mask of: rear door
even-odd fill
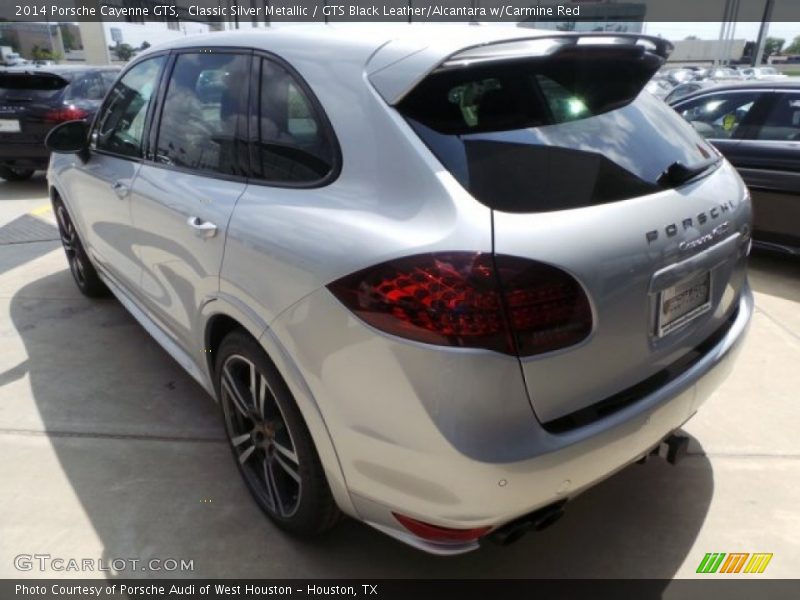
[[[717,153],[663,102],[640,91],[656,67],[631,48],[585,46],[541,57],[488,61],[467,67],[453,58],[454,69],[440,68],[419,85],[398,107],[414,129],[472,196],[493,209],[495,254],[525,257],[555,267],[573,277],[587,293],[592,311],[592,331],[581,343],[543,354],[521,357],[521,364],[532,405],[540,421],[559,430],[564,423],[580,424],[586,409],[643,392],[647,383],[670,377],[670,367],[723,328],[734,310],[742,287],[750,207],[742,181]],[[532,312],[563,310],[547,297],[530,299]]]
[[[762,118],[747,131],[738,147],[732,160],[753,194],[754,213],[754,226],[759,240],[781,244],[800,245],[800,91],[781,92],[777,90],[769,95],[771,100]]]
[[[250,52],[206,49],[175,52],[162,103],[163,107],[152,145],[152,153],[139,172],[133,191],[132,208],[135,236],[142,260],[141,287],[146,307],[159,324],[184,348],[196,348],[196,322],[201,304],[218,288],[227,225],[235,205],[246,188],[247,159],[245,110],[247,106],[251,57]]]

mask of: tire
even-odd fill
[[[85,296],[94,298],[108,295],[109,291],[98,275],[84,248],[65,205],[60,200],[56,200],[53,205],[57,220],[59,233],[72,276],[78,288]]]
[[[215,363],[215,384],[226,432],[236,464],[257,504],[278,527],[297,536],[312,537],[328,531],[342,516],[334,501],[314,444],[303,418],[288,388],[272,362],[258,343],[243,330],[231,332],[220,344]],[[254,387],[260,393],[255,396],[252,391]]]
[[[14,167],[0,166],[0,177],[8,181],[13,182],[25,181],[31,178],[35,171],[32,169],[22,169]]]

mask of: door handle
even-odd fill
[[[195,235],[202,238],[211,238],[215,236],[218,228],[214,223],[204,220],[199,217],[194,216],[189,218],[187,222],[190,227],[195,231]]]
[[[112,188],[116,194],[120,199],[124,199],[128,195],[129,191],[129,187],[124,183],[120,181],[116,181],[112,186]]]

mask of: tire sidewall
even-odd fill
[[[88,297],[100,297],[108,294],[108,289],[100,278],[90,258],[85,250],[74,220],[64,202],[59,199],[53,200],[53,208],[56,218],[57,226],[60,236],[65,234],[61,222],[58,218],[58,211],[62,209],[75,230],[75,253],[83,268],[83,281],[79,280],[74,271],[73,264],[69,264],[70,272],[76,285],[83,294]],[[68,255],[67,259],[69,263]]]
[[[254,339],[241,330],[227,336],[220,345],[214,364],[214,384],[228,444],[235,462],[251,494],[264,513],[281,528],[297,535],[312,536],[330,527],[324,521],[336,521],[330,518],[324,519],[321,513],[328,509],[324,504],[333,502],[313,440],[300,411],[283,379],[266,353]],[[230,434],[228,430],[226,410],[236,410],[223,399],[221,387],[222,366],[231,355],[240,355],[250,360],[267,382],[289,428],[298,458],[301,481],[300,503],[292,516],[284,517],[272,511],[252,489],[250,480],[245,476],[244,466],[239,462],[236,450],[230,442]]]

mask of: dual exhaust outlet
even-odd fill
[[[563,516],[567,499],[562,499],[519,518],[489,533],[485,538],[500,545],[508,545],[517,541],[530,531],[541,531],[557,522]],[[636,462],[641,465],[651,456],[663,456],[669,464],[676,465],[688,452],[689,436],[673,433],[663,440],[649,452]]]

